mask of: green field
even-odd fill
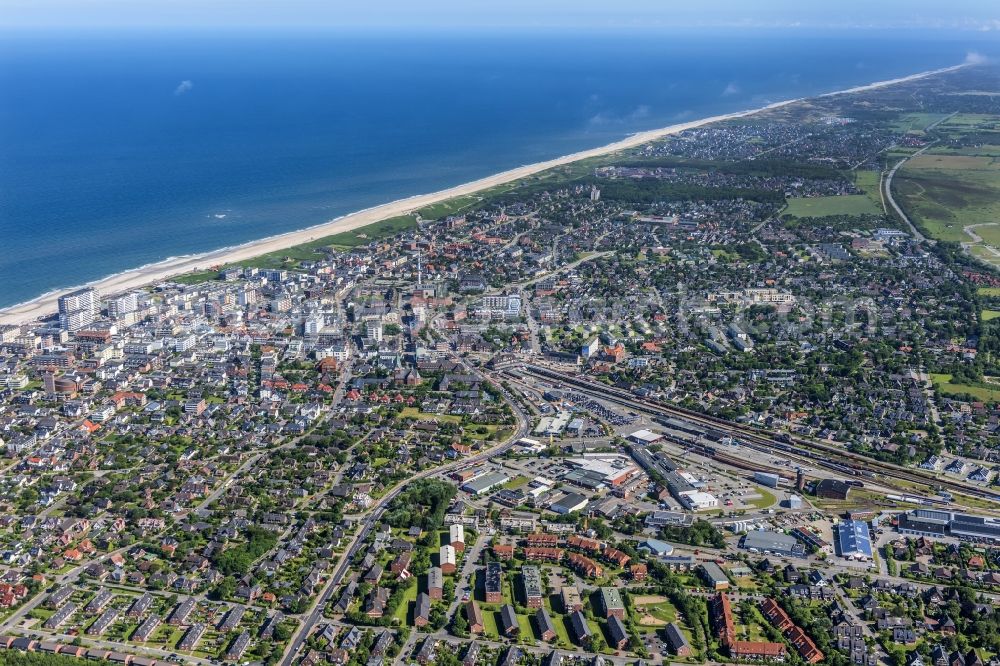
[[[314,261],[322,258],[324,249],[348,250],[367,243],[393,236],[416,227],[416,218],[412,215],[403,215],[390,218],[350,231],[319,238],[297,246],[252,258],[239,263],[243,266],[266,268],[280,268],[295,265],[302,261]]]
[[[776,501],[776,496],[758,485],[755,490],[759,493],[760,497],[747,500],[748,503],[760,509],[768,508],[774,505]]]
[[[894,180],[894,193],[905,211],[934,238],[947,241],[970,243],[975,239],[964,231],[965,226],[992,223],[1000,219],[1000,161],[993,157],[946,154],[925,154],[909,160],[901,167]],[[1000,225],[980,227],[974,230],[989,245],[1000,245]]]
[[[788,199],[787,207],[782,214],[801,218],[834,216],[839,215],[855,216],[862,215],[874,215],[882,213],[881,208],[868,194],[795,198]]]
[[[394,618],[398,620],[402,626],[409,626],[411,618],[410,612],[411,606],[415,603],[418,593],[417,576],[411,579],[411,584],[407,586],[403,599],[394,613]]]
[[[993,388],[986,386],[959,384],[951,383],[951,374],[936,374],[932,373],[930,376],[935,387],[943,393],[950,395],[955,395],[968,394],[979,400],[987,402],[996,402],[1000,401],[1000,386]]]
[[[528,615],[518,614],[517,617],[520,628],[520,638],[525,642],[533,644],[539,639],[534,628],[534,624]]]
[[[427,421],[432,421],[456,423],[461,423],[461,417],[456,415],[440,415],[435,413],[423,412],[415,407],[405,407],[400,412],[399,417],[406,419],[411,419]]]
[[[519,475],[504,484],[504,488],[512,490],[518,489],[528,484],[530,480],[527,476]]]
[[[199,284],[217,279],[219,275],[219,271],[215,270],[208,270],[206,271],[199,271],[188,273],[172,278],[171,281],[181,284],[185,284],[190,285]]]
[[[996,222],[989,222],[972,229],[978,236],[982,238],[984,243],[993,247],[1000,248],[1000,223]]]
[[[981,287],[976,290],[979,295],[990,297],[1000,297],[1000,287]]]
[[[881,175],[879,172],[870,170],[855,171],[855,183],[858,188],[864,191],[865,195],[869,197],[878,209],[883,212],[883,205],[880,191],[881,183]]]
[[[499,612],[484,608],[482,611],[483,615],[484,635],[493,640],[498,640],[500,636],[498,625],[498,618]]]
[[[925,128],[947,116],[947,114],[939,113],[908,113],[900,116],[893,125],[896,130],[903,132],[912,132],[922,134]]]
[[[480,201],[480,197],[476,195],[466,195],[447,200],[428,206],[417,211],[421,218],[427,220],[437,220],[463,212]]]
[[[1000,317],[1000,311],[994,310],[982,310],[982,320],[985,322]]]
[[[1000,269],[1000,256],[993,246],[987,246],[983,244],[975,244],[967,247],[967,251],[974,257],[994,266]]]
[[[638,595],[633,611],[633,620],[640,629],[647,631],[658,629],[668,623],[677,621],[677,612],[675,607],[664,597],[657,595]]]
[[[943,129],[949,129],[956,128],[961,130],[978,129],[996,129],[1000,128],[1000,116],[988,114],[964,113],[959,113],[939,125]]]
[[[1000,245],[1000,173],[1000,116],[981,114],[956,114],[935,127],[934,133],[954,139],[973,136],[975,145],[957,148],[939,145],[905,162],[899,170],[893,182],[894,195],[909,217],[934,239],[965,244],[970,255],[995,267],[1000,267],[1000,253],[995,251]],[[931,114],[909,114],[901,117],[897,125],[930,120]]]
[[[936,147],[929,150],[927,154],[946,154],[970,156],[996,157],[1000,156],[1000,145],[985,144],[977,146],[969,146],[955,149],[950,147]]]

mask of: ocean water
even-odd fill
[[[747,32],[683,33],[549,33],[441,35],[308,33],[31,33],[0,36],[0,307],[169,257],[210,250],[316,224],[365,207],[450,186],[513,167],[608,143],[632,132],[960,63],[970,51],[988,51],[990,43],[974,34]]]

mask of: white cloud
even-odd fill
[[[964,64],[976,65],[983,64],[989,62],[989,58],[982,54],[977,52],[968,52],[965,59]]]
[[[633,123],[650,117],[652,112],[652,107],[645,104],[640,104],[627,114],[619,115],[610,112],[602,111],[592,116],[588,122],[590,126],[602,126],[619,125]]]
[[[184,94],[190,91],[193,87],[193,82],[189,80],[184,80],[174,89],[174,95],[179,96]]]
[[[630,120],[634,120],[643,119],[649,117],[651,113],[651,106],[642,104],[644,105],[640,105],[630,113],[628,117]]]
[[[730,96],[739,94],[741,92],[741,88],[734,82],[730,82],[725,88],[722,92],[722,96]]]

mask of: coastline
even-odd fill
[[[245,260],[298,245],[319,238],[353,230],[395,216],[407,214],[441,201],[470,194],[573,162],[632,148],[688,130],[720,122],[749,116],[797,103],[811,98],[793,98],[753,109],[708,117],[633,134],[612,143],[508,170],[446,189],[396,200],[344,215],[333,220],[306,228],[206,252],[169,258],[95,280],[85,284],[53,290],[28,301],[0,309],[0,324],[21,324],[54,314],[60,294],[82,287],[93,287],[103,296],[136,289],[167,280],[178,275]],[[894,85],[960,69],[969,63],[932,70],[813,96],[817,98],[856,93]]]

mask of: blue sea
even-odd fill
[[[206,251],[304,227],[397,198],[441,189],[509,168],[608,143],[636,131],[956,64],[991,45],[975,33],[703,32],[543,32],[444,34],[208,31],[183,33],[39,32],[0,35],[0,307],[173,256]]]

